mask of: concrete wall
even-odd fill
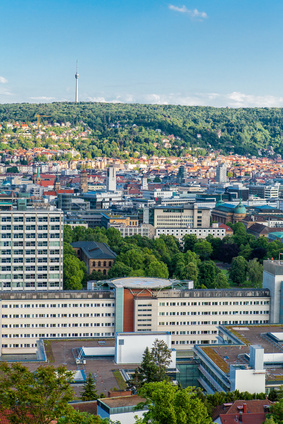
[[[151,349],[155,340],[163,340],[167,345],[170,350],[171,346],[171,334],[163,332],[159,333],[155,332],[151,334],[150,332],[148,333],[116,333],[116,345],[115,360],[117,364],[129,363],[137,364],[141,363],[144,352],[147,346],[150,350]],[[173,367],[175,367],[173,363]]]
[[[242,392],[246,391],[250,393],[258,393],[265,392],[265,371],[256,371],[251,369],[245,370],[247,369],[236,369],[236,367],[231,366],[230,375],[231,382],[231,386],[230,391],[238,390]]]

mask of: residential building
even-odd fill
[[[219,183],[223,183],[227,182],[227,168],[226,164],[220,164],[216,169],[216,182]]]
[[[34,209],[18,210],[13,209],[9,211],[0,211],[0,259],[1,263],[0,272],[0,283],[2,291],[27,290],[62,290],[63,276],[63,214],[61,210]]]

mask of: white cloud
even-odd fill
[[[182,13],[189,15],[192,19],[196,19],[200,20],[205,19],[208,17],[206,13],[207,12],[201,12],[196,9],[189,9],[185,6],[180,7],[172,5],[169,5],[169,9],[177,12]]]
[[[31,100],[45,101],[49,102],[47,101],[55,100],[55,97],[39,96],[37,97],[30,97]]]
[[[151,93],[147,93],[137,95],[129,93],[123,94],[118,94],[113,97],[107,96],[106,95],[81,99],[84,101],[112,103],[131,103],[154,104],[193,106],[203,106],[226,107],[226,106],[234,108],[249,107],[283,107],[283,97],[277,97],[270,95],[255,95],[238,92],[225,93],[207,92],[198,92],[186,94],[178,92],[176,93],[163,94]]]
[[[6,84],[8,81],[5,77],[1,76],[0,77],[0,83],[2,84]]]
[[[230,103],[232,107],[283,107],[283,97],[277,97],[270,95],[261,96],[257,95],[252,95],[239,92],[233,92],[227,95],[227,99]]]

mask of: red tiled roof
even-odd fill
[[[267,416],[263,413],[245,413],[247,414],[242,414],[242,421],[240,421],[239,416],[239,414],[228,414],[220,415],[221,421],[222,424],[235,424],[240,422],[243,424],[261,424],[265,421],[266,417]]]

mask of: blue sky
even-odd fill
[[[283,57],[282,53],[283,37],[283,0],[277,0],[65,0],[0,0],[0,103],[29,102],[74,101],[75,91],[75,75],[76,59],[79,59],[79,101],[105,101],[241,107],[252,106],[283,106]]]

